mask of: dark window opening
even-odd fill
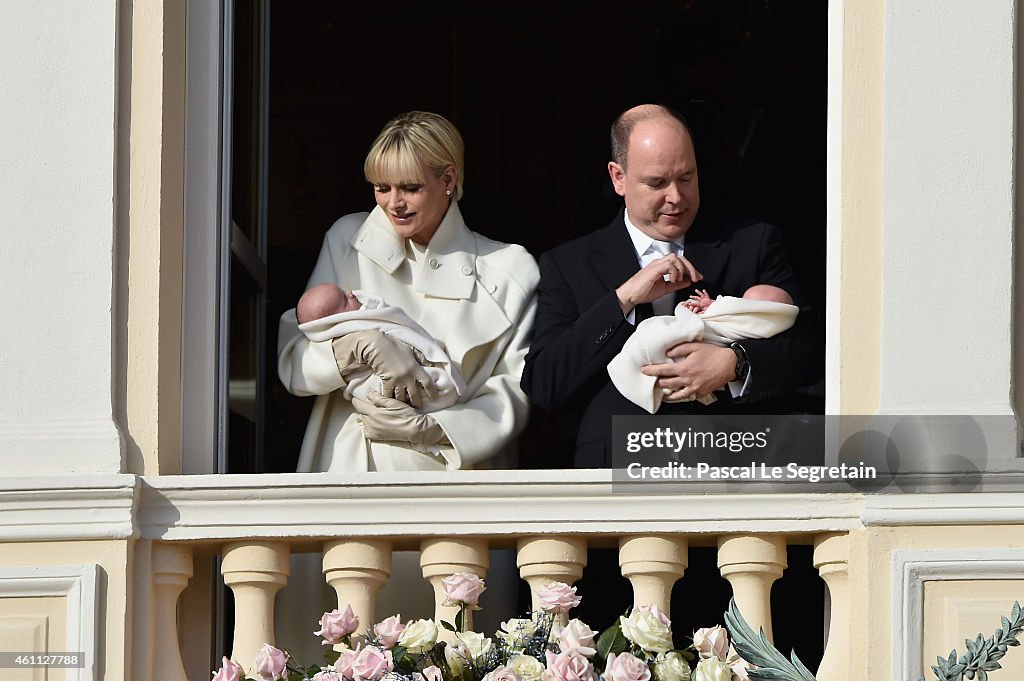
[[[312,400],[289,396],[276,378],[276,322],[283,311],[294,306],[311,271],[325,231],[342,214],[368,210],[375,204],[362,174],[362,160],[374,136],[391,116],[412,109],[433,110],[450,118],[460,129],[468,145],[463,213],[470,228],[496,239],[525,245],[535,256],[568,239],[606,225],[620,204],[607,179],[608,125],[621,110],[646,100],[669,104],[686,115],[695,131],[702,192],[702,210],[763,219],[780,225],[788,240],[791,259],[821,320],[824,315],[825,244],[826,2],[779,2],[771,0],[665,0],[582,11],[578,5],[536,1],[496,5],[458,0],[440,5],[402,1],[390,3],[386,12],[364,5],[328,2],[272,3],[262,23],[258,12],[236,19],[234,201],[241,231],[267,266],[265,291],[250,271],[235,297],[241,307],[237,324],[259,337],[246,340],[244,368],[230,411],[230,471],[293,472]],[[521,445],[525,467],[570,467],[575,427],[564,419],[535,413]],[[264,128],[266,176],[260,176],[259,154],[240,159],[237,145],[258,144]],[[261,62],[268,69],[266,102],[250,90]],[[821,413],[823,387],[817,386],[796,409]],[[265,36],[266,53],[246,53],[242,36]],[[232,337],[231,360],[242,344]]]

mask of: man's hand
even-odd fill
[[[360,418],[365,437],[372,440],[387,440],[409,442],[429,445],[439,443],[445,436],[444,432],[433,417],[420,413],[403,402],[382,396],[374,391],[367,394],[370,402],[366,402],[356,399],[352,400],[353,407],[361,414]]]
[[[616,293],[622,313],[626,316],[637,305],[653,301],[665,295],[687,287],[704,278],[686,258],[670,254],[649,263],[616,289]]]
[[[383,394],[418,408],[423,404],[422,395],[429,400],[437,398],[437,390],[429,375],[417,361],[411,347],[377,330],[367,330],[350,333],[334,339],[332,346],[337,364],[342,375],[362,366],[369,366],[372,372],[381,378]]]
[[[730,381],[735,380],[736,355],[729,347],[724,348],[705,342],[686,342],[671,348],[666,354],[675,361],[670,363],[650,365],[641,368],[641,372],[646,375],[659,377],[656,385],[666,392],[664,399],[668,401],[677,401],[702,397],[722,388]]]

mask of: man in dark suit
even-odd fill
[[[612,126],[612,157],[608,169],[616,192],[624,198],[625,208],[607,227],[552,249],[540,259],[541,278],[535,330],[522,381],[523,389],[540,409],[554,410],[570,404],[585,405],[577,436],[575,463],[576,467],[611,467],[611,416],[647,413],[621,396],[611,383],[606,368],[640,321],[654,314],[669,314],[677,300],[686,300],[697,282],[712,295],[740,295],[754,284],[770,284],[786,290],[798,306],[802,298],[778,229],[768,224],[697,217],[700,203],[697,166],[692,139],[684,121],[668,108],[644,104],[624,112]],[[718,391],[720,399],[708,407],[695,402],[663,403],[660,414],[699,413],[728,413],[747,410],[742,404],[765,399],[816,380],[820,371],[821,344],[800,320],[793,329],[769,339],[747,340],[725,348],[702,342],[683,343],[669,351],[670,363],[645,366],[642,372],[656,376],[667,401],[699,397]]]

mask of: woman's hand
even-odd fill
[[[370,403],[357,399],[352,400],[353,407],[359,412],[365,437],[372,440],[382,440],[405,441],[427,445],[439,443],[445,436],[444,432],[433,417],[418,412],[410,406],[398,400],[382,396],[374,391],[367,394]]]
[[[381,379],[383,395],[400,401],[417,408],[423,404],[423,396],[429,401],[437,397],[436,388],[429,375],[417,361],[411,348],[407,345],[378,330],[367,330],[347,334],[335,339],[332,343],[335,358],[342,375],[361,366],[367,366]]]

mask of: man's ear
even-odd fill
[[[608,171],[615,190],[618,195],[623,196],[625,192],[624,185],[624,180],[625,172],[621,165],[611,160],[608,165]]]

